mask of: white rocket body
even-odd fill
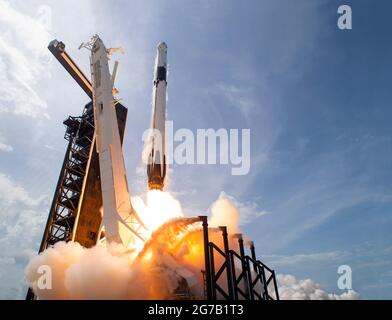
[[[115,100],[113,96],[113,84],[114,80],[110,75],[108,63],[108,52],[101,39],[97,37],[92,47],[91,54],[91,64],[93,91],[93,101],[97,151],[99,155],[100,172],[103,206],[103,224],[105,235],[107,241],[121,243],[127,247],[136,241],[136,237],[142,239],[140,232],[140,226],[144,226],[138,217],[132,206],[129,193],[125,166],[119,132],[115,107]]]
[[[152,104],[151,137],[151,149],[149,153],[147,169],[148,181],[149,189],[163,190],[166,173],[166,143],[165,138],[166,102],[166,91],[167,83],[166,79],[167,73],[167,45],[162,41],[157,48],[157,54],[155,62],[154,73],[153,98]]]

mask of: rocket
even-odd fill
[[[154,73],[153,90],[152,112],[151,125],[150,149],[148,157],[147,167],[148,185],[149,190],[156,189],[163,190],[166,173],[166,150],[165,131],[166,109],[166,92],[167,82],[166,78],[167,74],[167,46],[165,42],[160,42],[157,47],[157,53],[155,61]]]
[[[89,43],[82,45],[91,50],[91,67],[93,102],[95,129],[95,139],[97,150],[99,157],[100,173],[103,208],[103,216],[102,225],[107,242],[116,242],[122,244],[127,247],[135,243],[138,239],[144,241],[143,236],[143,232],[146,228],[138,216],[131,203],[121,142],[119,134],[118,125],[115,109],[115,105],[118,101],[113,96],[116,92],[114,85],[118,62],[115,63],[113,73],[110,74],[108,62],[109,56],[117,48],[107,49],[101,39],[96,35]]]

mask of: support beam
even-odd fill
[[[54,56],[67,71],[89,97],[92,100],[92,85],[90,81],[79,68],[65,50],[65,44],[62,42],[55,39],[49,43],[48,48]]]
[[[250,271],[248,263],[247,263],[245,255],[244,242],[242,234],[235,234],[238,239],[240,258],[241,256],[241,265],[244,279],[245,291],[247,295],[250,300],[254,300],[252,287]]]
[[[225,226],[220,226],[219,228],[222,232],[223,242],[224,246],[224,250],[226,257],[226,269],[227,281],[229,297],[230,300],[234,300],[234,292],[233,281],[232,266],[230,256],[230,252],[228,238],[227,227]]]
[[[212,300],[212,288],[211,269],[209,255],[209,246],[208,227],[207,216],[199,216],[200,219],[202,223],[203,229],[204,250],[205,262],[205,269],[206,289],[206,296],[207,300]]]

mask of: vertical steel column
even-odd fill
[[[263,288],[262,297],[265,299],[263,300],[268,300],[268,289],[266,276],[265,271],[264,265],[260,267],[261,271],[260,271],[262,282],[262,290]]]
[[[252,241],[248,242],[250,243],[250,248],[251,256],[252,260],[257,261],[256,256],[254,242]],[[253,263],[253,268],[256,273],[257,273],[257,265],[254,261]]]
[[[243,274],[245,286],[245,291],[247,295],[250,300],[254,300],[252,286],[251,282],[251,278],[249,266],[246,260],[245,256],[244,243],[243,239],[242,234],[237,234],[238,240],[239,248],[241,259],[241,263]]]
[[[226,267],[227,281],[229,297],[230,300],[234,300],[234,289],[233,285],[234,281],[232,272],[230,255],[228,239],[227,227],[225,226],[221,226],[219,227],[222,232],[223,242],[224,246],[224,250],[226,257]]]
[[[275,271],[272,271],[272,275],[274,283],[276,296],[275,298],[276,300],[280,300],[279,295],[277,283],[275,273]]]
[[[212,284],[210,259],[209,250],[209,246],[208,227],[207,216],[199,216],[199,218],[202,222],[203,230],[204,249],[205,263],[205,267],[206,289],[207,293],[206,291],[207,300],[212,300]]]
[[[209,245],[209,249],[210,265],[211,283],[211,300],[217,300],[217,286],[215,274],[215,267],[214,254],[214,250],[213,246]]]
[[[260,269],[264,267],[261,267],[259,266],[256,261],[257,261],[257,257],[256,256],[254,243],[255,242],[251,241],[249,242],[250,246],[251,257],[253,261],[253,267],[254,271],[256,274],[256,276],[259,276],[259,280],[261,287],[261,295],[263,298],[263,300],[266,296],[265,295],[265,281],[266,281],[265,277],[265,273]]]
[[[230,260],[231,266],[232,276],[233,280],[234,300],[238,300],[238,296],[237,283],[237,278],[235,266],[235,261],[233,253],[233,250],[231,250],[231,262]]]

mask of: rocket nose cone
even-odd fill
[[[166,50],[167,48],[167,46],[165,42],[160,42],[157,47],[159,51],[162,50]]]

